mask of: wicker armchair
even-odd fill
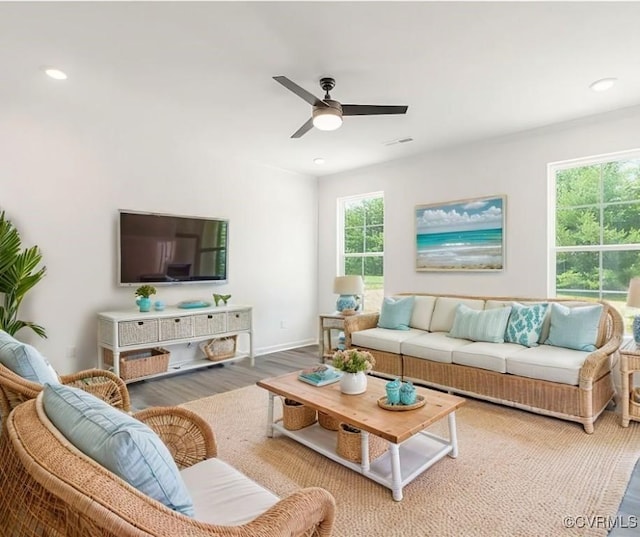
[[[251,522],[238,526],[218,526],[200,522],[176,512],[143,494],[71,446],[47,418],[39,397],[16,407],[4,422],[0,442],[0,534],[15,537],[57,536],[62,537],[151,537],[155,536],[276,537],[312,536],[329,537],[332,531],[335,511],[335,501],[329,492],[319,488],[305,488],[281,500]],[[215,438],[208,424],[193,412],[182,408],[155,408],[134,415],[146,423],[166,442],[179,467],[185,467],[217,455]]]
[[[91,369],[72,374],[60,376],[60,383],[79,388],[92,394],[113,406],[128,412],[130,408],[130,400],[128,391],[124,381],[111,372],[99,369]],[[44,389],[41,384],[27,380],[16,374],[0,363],[0,419],[4,419],[15,407],[28,400],[33,399]]]

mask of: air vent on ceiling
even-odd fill
[[[414,139],[411,137],[404,137],[406,138],[402,138],[389,141],[384,143],[384,145],[389,146],[397,144],[400,144],[412,142]]]

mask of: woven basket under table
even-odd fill
[[[170,351],[162,348],[153,348],[131,351],[127,351],[119,353],[119,375],[124,381],[165,372],[167,372],[170,358]],[[113,352],[109,349],[104,349],[104,365],[108,367],[113,367]]]
[[[288,430],[298,430],[306,427],[316,422],[316,413],[315,409],[306,406],[298,402],[288,399],[284,399],[283,404],[283,425]]]
[[[358,463],[362,462],[361,433],[359,429],[344,423],[340,423],[337,436],[337,445],[336,450],[337,454],[344,458]],[[369,460],[372,461],[387,451],[388,447],[388,443],[383,439],[369,433],[368,439],[369,453]]]
[[[327,414],[322,412],[318,412],[318,421],[319,425],[325,429],[333,431],[338,431],[340,421]]]
[[[236,352],[237,335],[232,336],[224,337],[212,339],[211,341],[201,343],[200,347],[210,361],[217,361],[233,357]]]

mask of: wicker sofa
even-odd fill
[[[82,537],[225,536],[247,537],[254,536],[331,536],[334,518],[335,502],[329,492],[319,488],[302,489],[281,500],[246,477],[216,458],[216,443],[211,429],[203,419],[183,408],[156,408],[143,411],[134,415],[153,429],[167,445],[178,466],[196,506],[196,518],[183,515],[142,493],[82,453],[66,440],[48,419],[40,395],[15,408],[3,423],[0,443],[0,535],[20,537],[37,536]],[[229,525],[213,523],[212,519],[229,519],[233,514],[228,511],[256,511],[260,506],[262,513],[250,520]],[[200,481],[200,488],[200,513],[198,508],[197,497],[189,485]]]
[[[612,357],[616,355],[622,340],[624,330],[621,315],[607,302],[601,301],[602,309],[594,352],[585,352],[543,344],[549,331],[549,320],[545,318],[539,345],[531,349],[512,343],[487,343],[447,337],[455,316],[456,304],[462,303],[477,310],[503,307],[516,302],[526,304],[557,302],[570,308],[595,303],[575,300],[504,297],[487,297],[460,295],[436,295],[403,293],[399,296],[413,295],[415,302],[409,330],[390,330],[377,327],[380,314],[363,314],[345,318],[345,345],[370,350],[376,360],[376,372],[389,377],[401,377],[431,387],[487,400],[550,416],[581,423],[588,434],[594,431],[594,422],[615,395],[612,379]],[[518,353],[520,374],[512,374],[510,360]],[[563,362],[568,365],[558,373],[557,364]],[[533,362],[522,364],[529,356]]]

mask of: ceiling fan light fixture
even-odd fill
[[[317,129],[325,131],[330,131],[338,129],[342,125],[343,119],[340,111],[332,107],[328,107],[324,108],[318,108],[313,111],[313,124]]]

